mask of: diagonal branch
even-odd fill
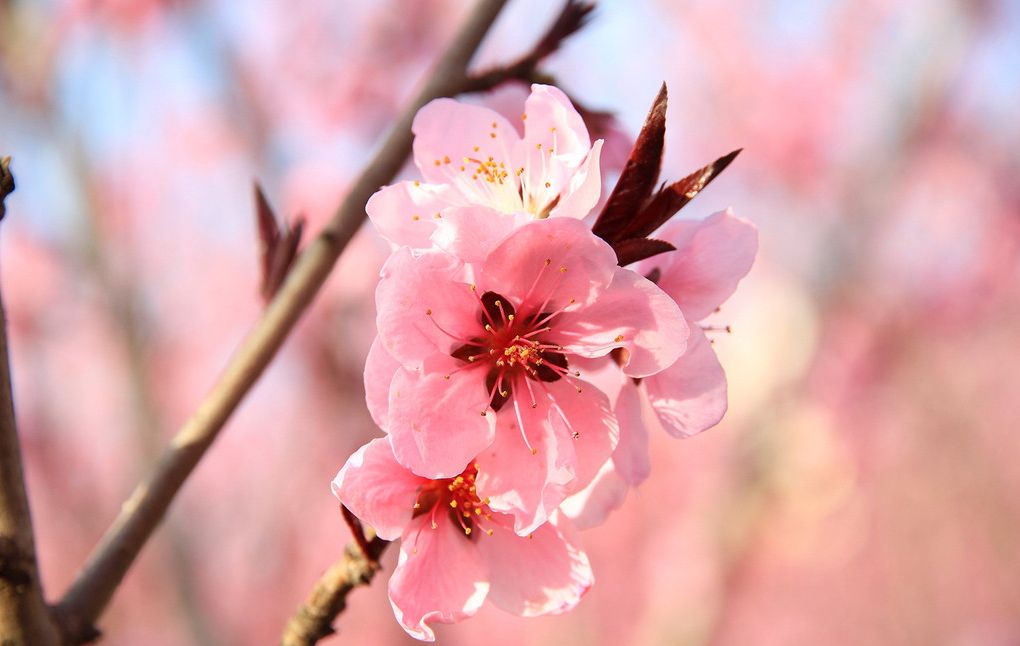
[[[407,107],[368,166],[359,177],[328,224],[299,257],[280,288],[193,416],[186,421],[151,471],[136,488],[56,609],[71,642],[87,642],[95,633],[93,626],[145,543],[161,521],[172,500],[245,395],[261,375],[328,276],[340,254],[363,222],[367,200],[379,187],[393,179],[405,161],[412,145],[411,124],[417,110],[431,99],[461,93],[466,85],[468,64],[507,0],[480,0],[412,103]]]
[[[32,524],[26,490],[14,409],[6,331],[6,314],[0,300],[0,643],[16,645],[40,644],[44,645],[57,644],[57,633],[45,603],[39,577]],[[14,189],[14,181],[9,169],[10,158],[2,158],[0,162],[0,218],[4,213],[3,199]]]

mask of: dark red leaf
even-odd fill
[[[627,224],[619,237],[634,238],[642,238],[652,233],[688,203],[730,164],[742,150],[738,149],[720,158],[682,179],[659,190],[645,208]]]
[[[260,292],[264,300],[270,300],[281,285],[297,254],[305,223],[303,218],[297,217],[289,228],[277,218],[258,183],[255,183],[256,216],[260,250],[261,285]]]
[[[593,232],[610,243],[622,239],[622,232],[650,196],[655,185],[660,171],[664,143],[667,100],[667,89],[664,83],[653,103],[649,113],[619,179],[604,208],[593,226]]]
[[[636,238],[616,242],[612,245],[618,259],[618,265],[622,267],[635,262],[669,251],[675,250],[674,246],[666,241],[644,238]]]

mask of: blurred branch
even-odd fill
[[[26,489],[14,408],[6,330],[6,315],[0,299],[0,641],[4,646],[41,645],[58,644],[58,634],[45,603],[39,577],[33,530]],[[0,217],[4,213],[3,200],[15,187],[9,166],[10,157],[0,159]]]
[[[515,80],[526,83],[537,82],[548,83],[550,78],[538,70],[538,65],[547,57],[558,50],[564,41],[587,24],[595,7],[595,3],[575,0],[568,0],[549,28],[527,54],[510,64],[498,67],[469,78],[464,92],[479,92],[491,90],[508,81]]]
[[[379,187],[392,180],[406,160],[412,144],[411,123],[419,108],[434,98],[462,93],[468,85],[467,66],[507,0],[480,0],[462,28],[438,62],[417,96],[407,107],[368,166],[359,177],[328,224],[297,259],[280,288],[193,416],[184,424],[153,468],[131,495],[57,608],[71,641],[83,643],[96,635],[93,626],[141,549],[163,517],[172,500],[238,405],[261,375],[328,276],[340,254],[363,222],[367,200]]]
[[[336,632],[331,623],[345,609],[347,594],[357,587],[369,584],[380,568],[378,561],[390,543],[381,539],[372,532],[363,530],[359,522],[344,509],[345,517],[349,522],[355,540],[346,546],[343,557],[329,568],[318,581],[306,600],[288,622],[281,639],[281,646],[309,646]]]
[[[6,208],[4,203],[7,196],[14,191],[15,187],[14,178],[10,170],[10,165],[11,157],[0,158],[0,220],[2,220],[6,213]]]

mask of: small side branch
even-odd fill
[[[345,608],[347,595],[355,588],[368,585],[380,569],[379,560],[389,543],[367,532],[359,536],[355,533],[355,540],[346,546],[343,557],[329,568],[316,584],[306,600],[288,622],[281,639],[281,646],[309,646],[334,633],[333,621]]]
[[[27,496],[14,408],[6,328],[6,315],[0,299],[0,644],[16,646],[39,645],[45,646],[58,643],[58,635],[45,603],[39,577],[33,530]],[[10,158],[2,158],[0,162],[0,218],[4,213],[3,199],[14,189],[13,177],[10,172]]]

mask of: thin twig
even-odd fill
[[[4,646],[41,645],[58,644],[58,633],[46,607],[40,582],[31,517],[28,503],[14,408],[6,329],[6,315],[0,299],[0,641]],[[15,186],[9,170],[9,157],[0,160],[0,215],[3,215],[3,200]]]
[[[281,646],[311,646],[321,639],[334,633],[333,621],[345,608],[347,594],[357,587],[368,585],[380,568],[379,560],[389,543],[367,532],[361,536],[355,535],[355,540],[346,546],[343,557],[329,568],[319,580],[305,601],[288,622],[281,639]]]
[[[153,530],[157,527],[174,497],[247,392],[251,389],[326,279],[342,251],[364,221],[366,200],[381,186],[391,180],[401,168],[411,148],[411,122],[418,109],[431,99],[460,93],[465,84],[467,65],[507,0],[481,0],[438,63],[416,98],[410,103],[326,227],[299,256],[287,278],[194,415],[181,428],[153,469],[133,492],[56,609],[71,641],[83,643],[96,633],[93,626]]]

